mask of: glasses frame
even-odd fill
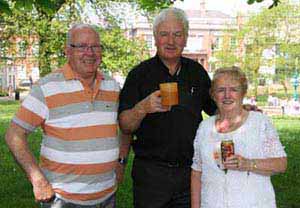
[[[89,49],[96,53],[97,53],[101,52],[102,48],[102,46],[100,45],[92,45],[92,46],[77,44],[69,44],[69,46],[79,51],[80,52],[85,52],[89,50]]]

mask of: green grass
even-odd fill
[[[29,208],[40,207],[34,201],[31,186],[26,177],[14,161],[5,144],[4,139],[4,135],[10,120],[14,114],[19,105],[17,102],[0,102],[0,207],[3,208]],[[272,177],[272,181],[275,189],[278,207],[279,208],[300,208],[300,142],[300,125],[299,118],[283,117],[273,117],[272,119],[280,135],[281,141],[285,146],[288,157],[288,169],[285,174],[277,175]],[[130,175],[131,168],[127,168],[124,182],[120,186],[117,195],[118,208],[132,208],[132,187]],[[41,139],[41,131],[36,131],[30,136],[29,141],[30,147],[36,156],[38,158]],[[128,167],[131,167],[132,163],[132,153],[129,160]]]

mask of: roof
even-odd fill
[[[204,12],[201,10],[186,10],[186,15],[187,13],[188,18],[232,18],[231,16],[220,11],[212,10],[207,10]]]

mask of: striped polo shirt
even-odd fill
[[[118,104],[119,86],[116,81],[105,75],[103,77],[98,71],[93,89],[91,89],[78,79],[73,72],[70,65],[66,64],[60,69],[46,76],[38,81],[32,88],[31,92],[22,103],[20,108],[13,119],[14,122],[26,130],[33,131],[40,126],[43,130],[43,137],[40,155],[40,165],[42,170],[54,189],[56,196],[70,202],[83,205],[91,205],[100,203],[109,197],[115,192],[117,187],[115,169],[119,152],[119,142],[117,136],[117,112]]]

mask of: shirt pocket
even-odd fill
[[[200,116],[201,110],[202,109],[201,102],[201,97],[202,95],[200,86],[196,85],[194,85],[186,81],[181,81],[178,83],[179,97],[179,106],[186,109],[195,116],[198,117]]]

